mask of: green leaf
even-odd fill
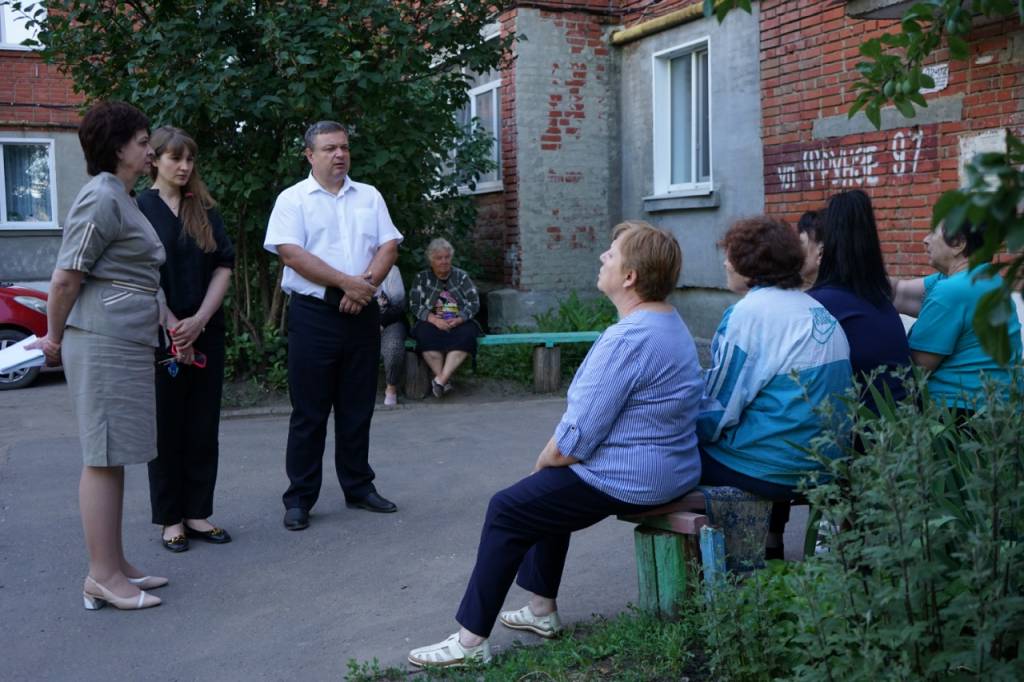
[[[879,105],[873,102],[865,107],[864,111],[865,115],[876,129],[881,129],[881,117]]]
[[[1007,321],[1014,314],[1008,292],[1002,288],[985,293],[978,303],[973,320],[973,327],[983,349],[1000,365],[1006,365],[1012,358],[1012,350]]]
[[[897,109],[905,118],[915,118],[916,112],[912,104],[906,99],[901,97],[894,100],[894,104]]]
[[[948,35],[948,43],[951,56],[956,60],[962,61],[967,59],[968,55],[968,46],[965,40],[955,35]]]
[[[933,213],[931,225],[933,228],[941,222],[953,208],[968,201],[968,199],[963,193],[958,190],[951,190],[944,193],[938,200],[933,208]]]

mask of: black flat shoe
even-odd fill
[[[161,536],[161,542],[163,547],[169,551],[176,553],[184,552],[189,549],[189,542],[186,536],[182,534],[178,534],[170,539],[166,539]]]
[[[356,508],[378,513],[392,513],[397,511],[397,506],[374,491],[359,500],[346,500],[346,506],[350,508]]]
[[[198,539],[215,544],[225,544],[231,542],[231,537],[223,528],[215,527],[208,531],[200,531],[184,524],[186,537]]]
[[[286,510],[283,522],[285,527],[289,530],[296,531],[303,530],[309,526],[309,514],[307,510],[299,508],[290,508]]]

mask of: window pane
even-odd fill
[[[709,104],[708,68],[708,54],[706,50],[694,54],[697,61],[697,128],[695,136],[697,147],[697,180],[701,182],[709,181],[711,172],[710,163]]]
[[[36,36],[37,31],[26,28],[27,19],[31,17],[38,8],[38,3],[24,3],[22,9],[18,11],[7,5],[0,7],[0,17],[2,17],[2,42],[8,44],[20,44],[25,40]]]
[[[670,99],[671,121],[671,185],[694,182],[693,175],[691,149],[691,138],[693,122],[691,55],[687,54],[670,60]]]
[[[475,112],[480,122],[481,127],[491,135],[493,141],[491,158],[497,163],[499,159],[499,148],[497,140],[497,105],[499,88],[498,88],[475,95]],[[480,176],[479,182],[493,182],[499,180],[498,168]]]
[[[3,147],[3,156],[7,213],[6,222],[51,222],[51,178],[50,174],[48,146],[40,144],[13,144],[5,143]]]

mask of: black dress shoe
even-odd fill
[[[189,541],[185,535],[180,534],[168,539],[161,537],[162,546],[169,551],[176,553],[184,552],[189,549]]]
[[[397,511],[397,506],[374,491],[362,498],[357,500],[346,500],[346,506],[350,508],[356,508],[379,513],[392,513]]]
[[[231,537],[223,528],[215,527],[208,531],[200,531],[184,524],[186,537],[198,539],[215,544],[225,544],[231,542]]]
[[[309,525],[309,514],[307,510],[300,508],[290,508],[286,510],[283,522],[285,527],[289,530],[296,531],[306,529]]]

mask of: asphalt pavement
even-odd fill
[[[157,591],[164,604],[139,612],[84,611],[80,588],[87,568],[76,499],[81,457],[66,387],[60,374],[50,374],[28,389],[0,393],[0,680],[341,680],[349,658],[403,666],[408,649],[440,640],[455,630],[454,615],[474,561],[481,522],[490,494],[527,474],[564,408],[564,398],[524,397],[488,403],[431,400],[375,414],[371,436],[371,459],[379,492],[400,506],[397,514],[377,514],[345,508],[331,457],[325,458],[324,486],[307,531],[289,533],[281,524],[287,415],[280,409],[221,421],[221,459],[213,521],[229,530],[235,541],[223,547],[194,542],[190,551],[174,555],[161,548],[158,528],[150,523],[146,466],[127,467],[123,537],[128,557],[146,572],[170,577],[170,585]],[[612,617],[637,598],[631,526],[611,519],[574,535],[559,601],[562,620],[571,623],[598,614]],[[498,652],[516,641],[539,643],[539,638],[497,627],[490,642]],[[526,593],[514,585],[505,604],[509,608],[522,606]]]

